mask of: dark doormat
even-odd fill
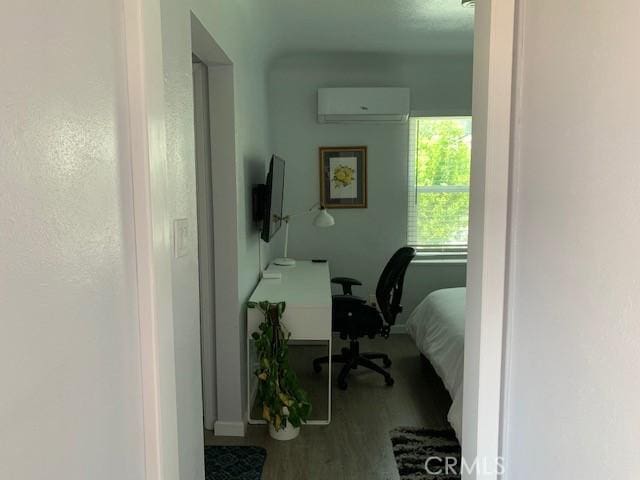
[[[401,480],[460,480],[461,448],[452,429],[443,430],[411,427],[402,427],[391,430],[390,435],[394,455]]]
[[[205,480],[260,480],[262,475],[262,471],[266,458],[266,450],[260,447],[246,446],[205,446]]]

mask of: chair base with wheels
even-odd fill
[[[392,363],[391,359],[386,354],[374,352],[360,353],[358,340],[351,340],[349,348],[343,348],[340,354],[335,354],[331,356],[332,363],[339,363],[344,364],[339,374],[337,383],[339,388],[343,390],[347,390],[347,384],[346,379],[351,370],[356,369],[360,366],[367,368],[383,375],[386,385],[391,386],[394,384],[394,380],[390,374],[372,360],[381,360],[385,368],[389,368]],[[330,357],[327,356],[318,358],[313,361],[313,368],[316,373],[320,373],[323,364],[328,363]]]

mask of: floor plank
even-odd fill
[[[205,433],[205,443],[212,445],[254,445],[266,447],[268,453],[263,476],[263,480],[323,480],[327,479],[346,480],[398,480],[398,475],[388,434],[389,430],[401,426],[428,426],[436,428],[447,428],[446,414],[451,400],[432,368],[421,365],[418,350],[408,335],[393,335],[388,339],[361,340],[361,351],[381,351],[390,354],[393,364],[389,369],[395,380],[394,387],[387,387],[382,376],[361,368],[351,373],[346,392],[335,388],[335,380],[339,366],[334,367],[333,411],[331,424],[327,426],[305,426],[296,440],[288,442],[279,442],[270,438],[265,426],[249,426],[246,438],[216,437],[210,432]],[[312,373],[310,363],[311,355],[296,355],[295,369],[306,388],[324,384],[326,372],[321,373],[319,377]],[[338,352],[344,343],[337,339],[334,350]],[[313,398],[317,392],[310,392]]]

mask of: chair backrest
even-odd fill
[[[409,247],[402,247],[394,253],[386,265],[379,279],[376,289],[376,298],[381,312],[386,322],[391,325],[394,324],[397,316],[402,310],[400,303],[402,295],[403,284],[406,271],[410,263],[414,258],[416,254],[416,249]]]

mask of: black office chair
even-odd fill
[[[331,356],[332,362],[345,363],[338,377],[338,387],[344,390],[347,386],[346,379],[350,371],[360,366],[370,369],[384,376],[387,385],[392,386],[394,381],[390,374],[372,360],[381,360],[386,368],[391,366],[391,359],[385,353],[360,353],[358,338],[366,336],[373,339],[377,334],[387,338],[398,314],[402,312],[401,299],[405,273],[416,252],[414,248],[404,247],[396,251],[385,267],[379,279],[376,289],[377,308],[368,305],[365,299],[353,295],[352,286],[363,285],[359,280],[346,277],[335,277],[331,281],[342,286],[343,294],[333,296],[332,330],[338,332],[343,340],[350,339],[350,347],[342,349],[341,354]],[[321,364],[328,363],[329,356],[314,359],[313,366],[315,373],[321,372]]]

